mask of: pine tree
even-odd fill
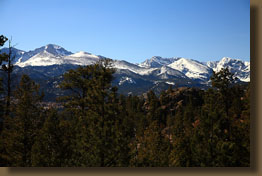
[[[47,113],[47,117],[44,122],[43,126],[39,132],[39,134],[36,138],[35,142],[32,148],[32,166],[51,167],[59,167],[63,166],[64,160],[63,152],[65,148],[63,141],[64,135],[61,129],[60,124],[61,121],[57,112],[55,109],[50,109]]]
[[[198,157],[202,166],[248,166],[249,156],[249,150],[244,147],[248,146],[249,139],[242,136],[249,136],[248,128],[243,129],[244,122],[241,118],[241,114],[243,107],[244,102],[241,100],[243,97],[243,90],[239,85],[235,84],[235,80],[232,73],[230,73],[228,69],[223,69],[219,72],[214,74],[211,79],[214,90],[210,89],[206,92],[205,102],[203,107],[202,105],[202,110],[199,128],[197,130],[197,138],[202,141],[197,152],[199,153]],[[210,147],[202,148],[201,150],[201,146],[205,145]],[[200,157],[201,154],[207,157]]]
[[[185,167],[192,166],[194,165],[192,143],[193,127],[192,122],[193,124],[194,118],[192,108],[193,107],[189,107],[189,109],[181,107],[181,108],[177,110],[177,112],[175,116],[174,124],[172,136],[173,142],[173,148],[170,159],[170,164],[171,166],[180,167]]]
[[[208,166],[210,167],[214,166],[217,161],[216,156],[218,155],[216,151],[216,147],[221,131],[219,128],[219,123],[221,112],[220,114],[219,107],[219,103],[217,100],[218,94],[215,90],[211,89],[209,89],[205,92],[204,99],[204,103],[201,108],[201,112],[199,114],[199,119],[197,127],[195,129],[194,141],[196,158],[197,158],[199,165],[200,166],[204,166],[204,167]]]
[[[239,166],[249,167],[251,165],[250,162],[250,136],[251,132],[250,125],[250,117],[251,119],[250,112],[250,92],[251,90],[250,83],[249,83],[242,98],[241,97],[241,101],[243,104],[241,113],[240,118],[237,119],[234,124],[237,128],[237,130],[234,130],[234,135],[236,138],[235,140],[237,144],[238,147],[239,145],[238,152],[235,154],[237,155],[236,160],[237,160],[241,163],[238,163],[238,167]]]
[[[72,158],[68,160],[68,165],[75,166],[99,166],[103,167],[114,166],[126,166],[128,162],[128,155],[127,157],[128,149],[128,137],[126,138],[125,134],[127,134],[126,129],[122,126],[126,119],[121,116],[118,96],[117,95],[117,87],[112,87],[111,82],[113,79],[114,70],[111,66],[111,61],[107,59],[103,59],[96,64],[78,68],[77,70],[71,70],[65,74],[61,87],[72,92],[69,96],[62,97],[65,107],[65,113],[68,117],[68,121],[70,122],[72,138],[70,142],[72,154]]]
[[[130,132],[132,137],[135,137],[135,135],[142,135],[146,127],[147,125],[148,127],[148,121],[146,117],[146,114],[143,107],[145,103],[144,99],[134,96],[129,95],[126,99],[126,114],[128,121],[129,119],[128,126],[129,132]]]
[[[117,104],[118,104],[118,100],[116,96],[116,91],[117,89],[111,86],[111,82],[113,79],[113,75],[114,71],[111,67],[110,60],[102,60],[101,62],[91,67],[93,75],[93,80],[92,78],[90,88],[88,91],[88,112],[90,118],[89,121],[89,131],[90,142],[87,147],[88,151],[93,159],[92,165],[106,167],[118,165],[119,155],[121,151],[120,141],[122,140],[124,136],[119,136],[122,132],[118,130],[122,123],[120,123],[122,119],[119,119],[119,114]]]
[[[64,165],[67,166],[85,166],[89,158],[88,153],[84,150],[85,143],[89,143],[89,137],[87,137],[87,131],[88,125],[86,117],[88,116],[87,113],[88,106],[87,103],[87,97],[88,91],[91,87],[91,80],[93,79],[92,66],[81,66],[74,70],[70,70],[64,74],[64,79],[60,86],[64,90],[68,91],[68,96],[59,97],[58,100],[62,102],[64,106],[63,117],[64,115],[65,119],[62,123],[63,129],[65,130],[65,134],[70,138],[64,140],[64,142],[68,144],[67,151],[67,155]]]
[[[2,98],[4,91],[2,81],[3,81],[1,77],[0,78],[0,134],[1,132],[3,127],[3,123],[4,109],[5,109],[4,106],[4,102],[2,100],[3,96]],[[0,53],[0,65],[2,65],[2,62],[7,60],[8,56],[6,53]],[[4,37],[6,36],[1,35],[0,38],[0,47],[3,46],[8,39],[9,38]]]
[[[11,40],[9,40],[9,47],[8,54],[3,55],[3,57],[1,57],[1,61],[0,62],[4,61],[8,63],[4,64],[2,64],[2,69],[7,75],[7,93],[6,100],[5,115],[8,116],[10,111],[11,92],[11,74],[13,71],[13,65],[12,63],[15,58],[15,56],[13,52],[13,48],[11,44]]]
[[[133,144],[134,151],[133,156],[131,160],[131,166],[142,167],[168,167],[169,165],[169,156],[170,148],[168,136],[165,136],[165,134],[162,134],[157,121],[153,121],[145,130],[143,135],[141,136],[136,136],[136,140]]]
[[[0,53],[0,64],[1,66],[3,61],[7,61],[7,59],[8,55],[5,53]],[[2,47],[8,39],[9,38],[4,37],[6,36],[0,35],[0,47]]]
[[[31,161],[32,153],[32,147],[38,134],[38,130],[40,129],[43,122],[40,105],[43,95],[39,93],[39,86],[26,75],[23,75],[20,82],[19,86],[15,92],[15,98],[16,102],[12,108],[12,112],[5,120],[4,129],[1,135],[1,147],[3,147],[4,151],[1,155],[1,158],[5,159],[8,166],[32,166],[32,159]]]
[[[218,90],[222,99],[222,103],[227,116],[228,116],[229,112],[229,107],[231,102],[230,102],[232,97],[231,90],[231,89],[234,84],[236,80],[233,75],[229,70],[228,68],[223,68],[218,72],[217,73],[213,72],[212,78],[211,76],[212,87]]]
[[[5,104],[3,100],[4,95],[3,80],[0,76],[0,134],[2,133],[4,121],[4,116],[5,106],[4,106]],[[1,48],[8,39],[5,36],[1,35],[0,36],[0,46]],[[6,60],[7,56],[7,54],[5,53],[0,53],[0,65],[2,65],[2,62]],[[4,160],[0,158],[0,166],[5,166],[5,160]],[[0,150],[0,154],[2,154],[4,152],[1,146]]]
[[[141,166],[145,167],[148,166],[153,167],[160,166],[158,167],[168,166],[168,156],[170,148],[169,136],[164,132],[166,125],[166,113],[161,104],[162,102],[164,105],[164,100],[159,101],[159,98],[155,95],[153,91],[149,91],[147,94],[146,99],[143,106],[143,109],[145,113],[144,118],[141,113],[140,119],[145,119],[141,125],[137,123],[136,127],[135,136],[132,141],[130,145],[132,149],[130,154],[132,158],[131,161],[131,166]],[[138,121],[140,120],[135,120]]]

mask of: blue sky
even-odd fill
[[[218,60],[225,56],[249,61],[250,57],[250,0],[36,0],[0,0],[0,7],[1,26],[0,33],[10,38],[12,35],[13,44],[17,44],[16,47],[25,51],[32,50],[50,43],[59,45],[72,52],[83,51],[112,58],[113,59],[125,60],[135,63],[141,62],[153,56],[172,57],[182,57],[189,58],[201,61]]]

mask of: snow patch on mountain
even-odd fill
[[[69,56],[74,57],[88,57],[92,56],[93,57],[97,57],[97,56],[87,52],[81,51],[78,52],[71,55]]]
[[[44,51],[40,53],[35,55],[24,62],[19,62],[15,64],[21,67],[30,66],[46,66],[58,64],[63,64],[63,58],[60,56],[56,56],[52,54],[47,52],[48,51]]]
[[[148,59],[143,62],[140,64],[138,65],[141,67],[150,68],[155,67],[153,68],[158,67],[159,67],[170,64],[180,58],[163,58],[159,56],[154,56],[150,59]]]
[[[99,62],[100,57],[97,56],[90,53],[85,52],[81,51],[79,52],[78,52],[74,54],[67,56],[64,57],[64,59],[67,64],[82,65],[90,65],[96,63],[98,60]]]
[[[156,69],[157,68],[147,68],[141,67],[137,65],[121,60],[122,61],[116,60],[115,59],[112,65],[114,68],[119,69],[127,69],[135,73],[142,75],[149,75],[152,71]]]
[[[153,75],[155,75],[162,79],[169,79],[171,77],[183,78],[187,78],[184,73],[181,72],[177,70],[171,68],[167,66],[163,66],[159,68],[157,68],[154,70],[152,70],[150,74]]]
[[[164,83],[171,85],[175,85],[175,83],[173,82],[167,81]]]
[[[136,83],[132,78],[128,77],[122,77],[119,82],[118,84],[121,85],[125,83],[136,84]]]
[[[202,63],[199,62],[194,60],[182,58],[179,59],[168,65],[168,66],[172,68],[180,71],[186,75],[187,77],[195,79],[205,79],[209,76],[212,71],[211,69]]]

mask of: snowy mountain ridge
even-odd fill
[[[143,76],[150,76],[154,75],[160,79],[165,80],[170,84],[174,84],[167,80],[171,77],[183,78],[187,78],[204,82],[208,80],[214,71],[216,72],[226,67],[240,79],[241,81],[248,82],[250,81],[250,62],[245,61],[245,62],[238,59],[233,59],[228,57],[224,57],[219,61],[212,61],[204,63],[192,59],[188,59],[181,57],[163,58],[159,56],[155,56],[139,64],[130,63],[126,61],[120,60],[113,60],[113,67],[120,70],[128,70],[136,74]],[[104,56],[99,56],[86,52],[82,51],[75,53],[68,51],[61,47],[57,45],[51,44],[47,45],[28,52],[20,50],[13,48],[15,56],[14,64],[20,67],[35,66],[42,66],[61,65],[65,64],[78,65],[88,65],[93,64]],[[126,82],[133,83],[136,81],[131,78],[126,79],[122,79]],[[3,48],[0,53],[8,52],[8,48]]]

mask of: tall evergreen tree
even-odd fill
[[[11,92],[11,74],[13,71],[13,65],[12,63],[15,58],[15,54],[13,52],[13,48],[11,44],[11,40],[9,40],[9,44],[8,53],[2,56],[0,62],[5,61],[6,63],[7,64],[2,64],[2,69],[7,75],[7,93],[6,100],[5,115],[8,116],[10,111]]]
[[[5,110],[4,106],[4,102],[2,101],[4,90],[2,82],[3,80],[0,76],[0,133],[1,133],[3,126],[3,124],[4,108]],[[6,53],[0,53],[0,65],[2,65],[2,62],[7,60],[8,56]],[[1,35],[0,36],[0,47],[2,47],[8,39],[5,36]]]
[[[116,96],[116,88],[112,87],[111,82],[113,78],[114,69],[112,69],[110,60],[101,60],[101,62],[91,67],[93,75],[93,79],[91,81],[90,89],[88,89],[88,112],[90,118],[89,121],[89,125],[90,125],[88,129],[90,140],[89,146],[87,148],[91,155],[93,159],[94,163],[91,163],[97,166],[106,167],[111,166],[118,165],[117,160],[119,160],[119,154],[121,154],[121,145],[120,141],[125,137],[119,134],[121,134],[120,128],[122,119],[119,118],[119,113],[117,109],[118,100]]]
[[[234,84],[236,80],[236,79],[233,75],[229,70],[228,68],[223,68],[218,72],[217,73],[213,72],[212,78],[211,76],[212,87],[215,88],[219,91],[222,100],[221,104],[222,103],[224,107],[224,109],[225,110],[227,117],[229,113],[229,108],[231,101],[232,98],[231,89]]]
[[[207,166],[211,167],[214,166],[217,161],[216,157],[218,153],[216,151],[216,146],[218,142],[218,139],[221,135],[221,131],[219,128],[219,124],[221,113],[220,109],[222,109],[217,105],[221,104],[217,101],[218,94],[217,91],[216,91],[212,89],[208,89],[205,93],[204,99],[204,103],[201,108],[201,112],[199,114],[199,121],[197,127],[195,128],[194,141],[195,149],[195,153],[199,166]]]
[[[51,109],[47,112],[45,121],[43,125],[43,126],[39,132],[39,134],[36,138],[35,142],[32,148],[32,166],[57,167],[62,167],[65,159],[63,151],[67,148],[64,146],[63,139],[64,135],[60,125],[61,121],[57,112],[55,109]]]
[[[124,135],[126,134],[125,129],[123,126],[123,122],[126,118],[120,118],[119,104],[119,100],[117,96],[117,89],[110,84],[113,79],[114,68],[113,70],[111,66],[111,61],[107,59],[103,59],[96,64],[78,68],[77,70],[71,70],[65,74],[65,80],[62,82],[61,87],[66,90],[70,90],[72,94],[63,98],[65,102],[65,107],[68,115],[72,114],[71,123],[75,125],[72,129],[75,135],[71,142],[73,154],[71,164],[78,166],[119,166],[126,165],[127,161],[122,158],[129,158],[125,155],[129,152],[122,153],[127,150],[128,145],[123,145],[127,142]]]
[[[40,129],[43,122],[41,111],[40,103],[44,95],[39,92],[39,86],[26,75],[23,75],[20,82],[19,86],[15,92],[15,98],[16,102],[12,108],[11,114],[5,120],[4,129],[1,135],[1,146],[5,151],[1,154],[1,158],[5,159],[8,166],[32,166],[32,147],[38,134],[38,130]]]

